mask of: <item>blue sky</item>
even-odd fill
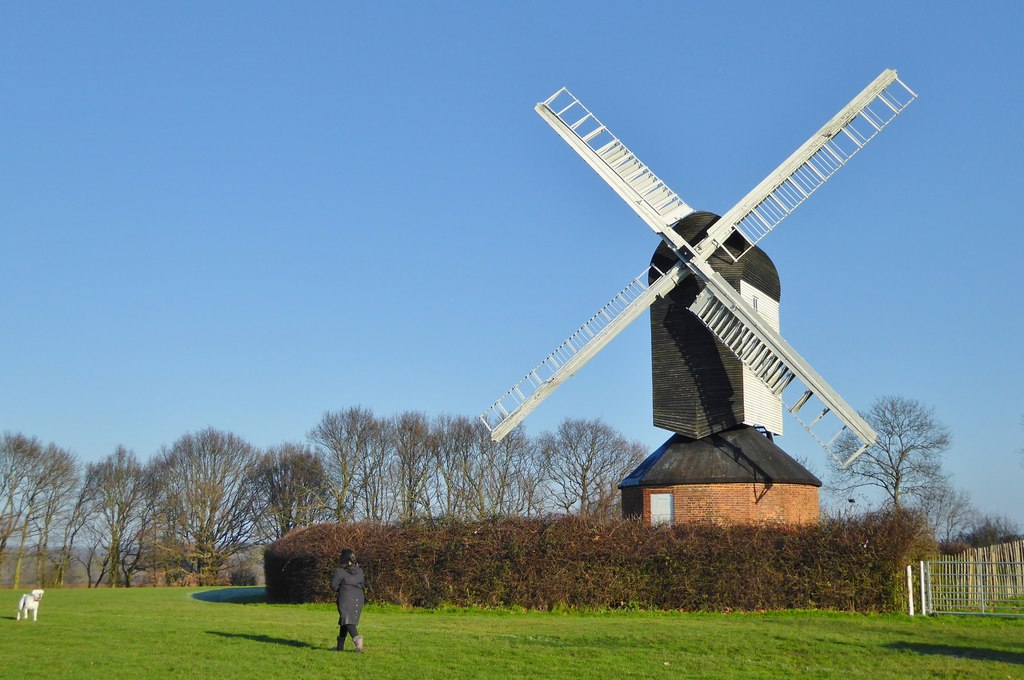
[[[565,84],[692,207],[723,213],[883,69],[894,67],[921,98],[762,244],[779,267],[783,283],[782,333],[849,402],[862,410],[881,394],[902,394],[932,406],[954,435],[946,466],[979,507],[1024,522],[1022,314],[1019,260],[1024,238],[1011,209],[1021,190],[1024,4],[1017,2],[787,2],[518,3],[1,3],[0,8],[0,362],[0,428],[52,440],[91,461],[122,443],[146,457],[186,432],[210,426],[233,431],[261,447],[302,438],[324,411],[362,403],[383,416],[406,410],[477,415],[644,268],[659,240],[533,112],[532,106]],[[526,420],[530,433],[552,428],[565,417],[600,417],[653,449],[668,436],[651,425],[649,330],[644,316]],[[790,420],[781,446],[825,469],[824,453]]]

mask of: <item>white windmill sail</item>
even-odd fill
[[[536,105],[535,110],[612,188],[655,232],[662,234],[693,210],[645,165],[588,110],[579,100],[564,87],[547,99]]]
[[[877,439],[877,434],[850,405],[846,403],[810,365],[718,274],[714,273],[704,289],[689,308],[714,335],[766,384],[774,394],[779,395],[796,379],[806,387],[801,396],[793,405],[787,404],[789,410],[803,426],[842,467],[846,467]],[[859,439],[859,447],[844,459],[838,457],[832,447],[843,431],[848,431]],[[807,424],[798,414],[813,395],[824,404],[824,409],[816,419]],[[841,428],[826,438],[814,429],[827,413],[832,413],[842,424]]]
[[[649,308],[657,298],[672,290],[680,280],[690,274],[682,262],[677,262],[668,272],[661,272],[652,266],[644,271],[500,398],[479,417],[491,433],[492,440],[499,441],[520,423],[541,401],[578,370],[643,312]],[[647,284],[651,272],[659,276],[653,283]]]
[[[564,87],[535,109],[678,255],[681,261],[648,287],[646,271],[493,405],[480,417],[495,440],[500,440],[561,383],[577,371],[639,314],[692,271],[706,286],[690,309],[773,393],[780,394],[796,379],[807,388],[789,410],[844,468],[876,440],[876,433],[777,332],[772,329],[706,261],[737,231],[752,245],[761,239],[818,188],[917,97],[891,70],[886,70],[797,151],[713,225],[702,242],[694,248],[670,227],[693,211],[611,133]],[[844,430],[853,433],[862,445],[843,461],[830,448]],[[829,412],[842,422],[841,430],[825,442],[812,428]],[[813,395],[825,405],[820,414],[808,425],[797,415]]]
[[[491,432],[492,439],[498,441],[519,424],[543,399],[577,371],[657,299],[675,287],[689,272],[680,261],[668,273],[649,268],[639,275],[481,415],[480,419]],[[564,87],[538,105],[534,109],[612,188],[655,231],[677,248],[685,247],[685,242],[669,227],[694,211],[628,149],[574,96]],[[652,285],[647,284],[651,271],[659,277]]]
[[[752,245],[757,243],[844,165],[918,96],[899,80],[897,71],[889,69],[880,75],[785,161],[718,220],[695,250],[706,259],[737,230]]]

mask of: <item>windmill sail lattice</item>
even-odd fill
[[[693,210],[644,164],[587,109],[565,87],[543,102],[536,105],[535,110],[612,188],[652,229],[661,234]]]
[[[775,394],[780,396],[797,379],[804,387],[802,394],[788,410],[828,453],[843,467],[847,466],[876,440],[876,433],[850,405],[778,334],[769,325],[757,322],[756,312],[748,307],[739,296],[727,297],[733,295],[730,285],[716,275],[716,279],[699,295],[690,308],[697,318]],[[841,459],[831,447],[844,430],[851,432],[859,442],[858,448]],[[809,423],[800,418],[799,413],[812,395],[825,405],[820,415]],[[821,417],[832,412],[842,424],[840,429],[829,435],[820,434],[815,428],[827,425]]]
[[[720,219],[696,248],[698,253],[717,249],[735,231],[739,231],[751,245],[756,244],[843,166],[916,98],[916,94],[900,81],[896,71],[887,69],[772,173],[761,182]]]
[[[686,275],[695,274],[705,287],[689,310],[777,396],[797,379],[807,388],[789,410],[834,458],[831,445],[844,430],[854,434],[862,445],[854,454],[838,462],[845,466],[876,440],[875,432],[745,300],[707,262],[718,251],[738,260],[749,247],[735,254],[722,245],[737,231],[752,246],[773,229],[911,103],[916,96],[890,69],[884,72],[709,229],[705,238],[694,247],[671,227],[693,211],[564,87],[535,108],[540,115],[676,253],[680,261],[648,286],[646,270],[481,416],[495,441],[501,439],[559,385],[566,380],[660,296],[668,294]],[[843,423],[840,430],[826,441],[813,430],[825,414],[832,413]],[[820,414],[808,425],[797,415],[813,395],[825,405]]]
[[[661,272],[653,267],[646,269],[533,369],[481,415],[481,419],[490,431],[493,439],[499,440],[518,425],[546,396],[577,371],[593,356],[653,304],[654,300],[676,286],[679,280],[690,274],[681,262],[667,272]],[[648,284],[649,275],[653,271],[658,277],[654,283]]]

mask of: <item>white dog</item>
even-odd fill
[[[45,591],[41,589],[35,589],[29,594],[24,594],[20,601],[16,620],[20,620],[23,613],[27,621],[30,612],[32,613],[33,621],[37,620],[39,605],[40,601]]]

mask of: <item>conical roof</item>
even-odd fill
[[[671,486],[675,485],[729,483],[798,484],[820,487],[822,483],[819,479],[765,436],[751,426],[744,425],[700,439],[693,439],[676,433],[663,445],[649,456],[620,483],[619,488],[638,486]]]

